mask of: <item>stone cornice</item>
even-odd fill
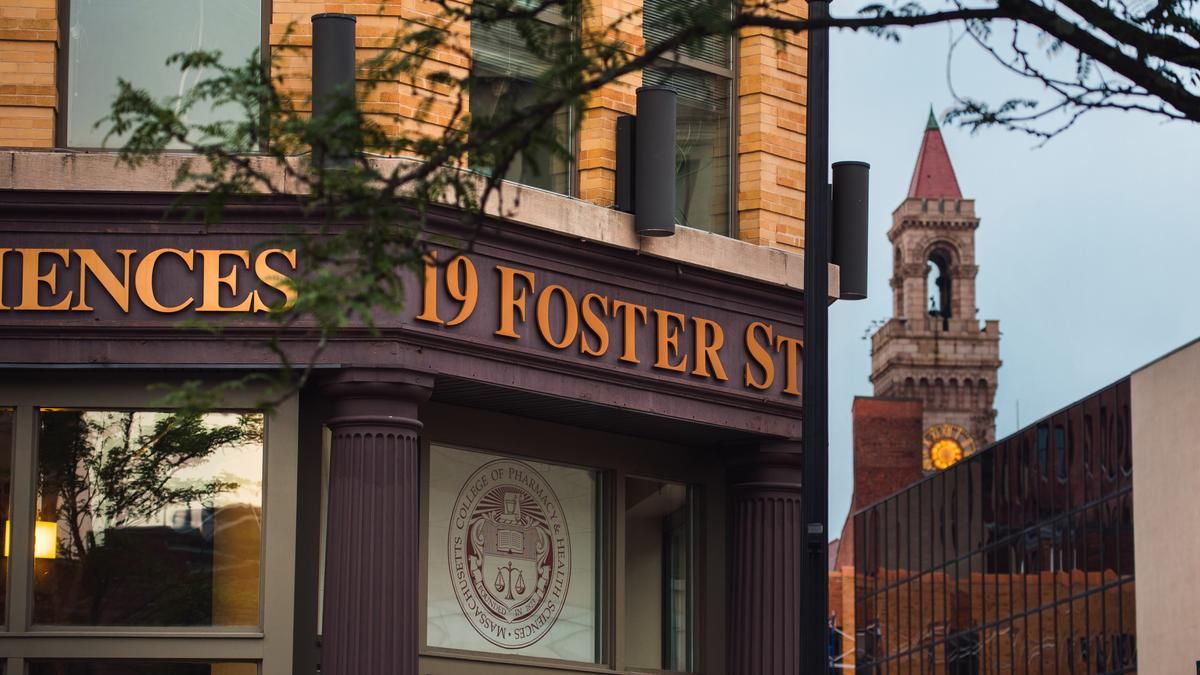
[[[641,238],[634,233],[632,215],[558,194],[510,183],[505,185],[501,201],[488,204],[487,212],[513,223],[666,260],[794,290],[803,290],[803,254],[788,252],[682,226],[673,237]],[[9,150],[0,150],[0,189],[67,191],[180,193],[187,190],[173,184],[177,167],[195,156],[179,153],[165,153],[158,162],[131,168],[117,164],[115,153],[56,150]],[[300,186],[287,181],[282,170],[265,157],[252,157],[261,170],[275,179],[284,193],[300,194]],[[408,158],[377,158],[372,161],[382,170],[389,173],[395,166],[419,162]],[[829,265],[829,299],[838,297],[840,285],[839,268]]]
[[[960,218],[934,219],[916,219],[907,217],[895,222],[888,232],[889,240],[894,242],[899,235],[908,230],[949,230],[972,231],[978,229],[980,219],[976,218],[964,219]]]

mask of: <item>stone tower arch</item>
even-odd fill
[[[963,197],[936,118],[931,113],[906,197],[896,209],[888,235],[893,247],[893,317],[872,336],[872,379],[877,397],[908,397],[922,400],[924,427],[949,423],[965,428],[979,447],[995,440],[994,396],[999,366],[999,327],[996,321],[981,322],[977,319],[975,234],[979,226],[974,200]]]

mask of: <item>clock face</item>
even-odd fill
[[[923,443],[923,471],[930,472],[944,470],[962,459],[975,453],[976,449],[975,441],[962,426],[946,423],[931,426],[924,434]]]

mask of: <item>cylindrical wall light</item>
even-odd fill
[[[634,154],[636,126],[636,117],[632,115],[621,115],[617,117],[616,129],[615,208],[626,213],[634,213]]]
[[[313,115],[318,116],[327,113],[335,108],[339,96],[354,97],[355,73],[355,31],[356,19],[353,15],[338,13],[321,13],[312,16],[313,35],[312,40],[312,87]]]
[[[669,236],[675,233],[676,190],[675,174],[676,162],[676,123],[677,95],[674,90],[664,87],[641,87],[636,92],[637,108],[636,131],[634,135],[634,188],[633,192],[636,234],[643,236]]]
[[[832,164],[832,262],[840,267],[840,299],[858,300],[867,298],[867,268],[869,164],[859,161],[840,161]]]

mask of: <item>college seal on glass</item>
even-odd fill
[[[529,465],[513,460],[496,460],[483,465],[470,476],[460,492],[451,515],[448,537],[448,559],[454,592],[461,609],[475,630],[491,643],[502,648],[519,649],[537,642],[547,634],[564,607],[571,571],[571,549],[567,525],[558,498],[543,477]]]

